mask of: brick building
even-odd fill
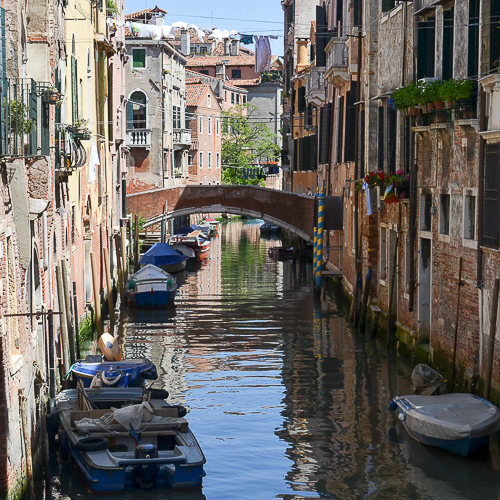
[[[500,19],[499,3],[489,0],[471,2],[459,0],[406,2],[341,1],[312,4],[285,2],[285,117],[284,158],[291,160],[285,186],[296,193],[323,189],[327,194],[343,196],[344,228],[326,235],[327,265],[342,271],[344,287],[359,300],[358,279],[372,268],[371,300],[383,310],[382,330],[396,332],[400,344],[424,353],[442,370],[449,369],[457,330],[457,360],[464,384],[482,383],[486,369],[492,290],[498,271],[499,226],[498,211],[499,122],[497,116],[500,105],[496,100],[497,70],[499,55],[498,30],[491,29]],[[398,171],[409,179],[401,182],[396,203],[384,202],[385,188],[357,190],[360,178],[380,170],[387,176]],[[446,82],[458,83],[470,80],[472,91],[464,101],[450,102],[448,108],[439,109],[438,98],[428,92]],[[412,83],[421,91],[420,100],[406,110],[396,102],[397,90],[409,88]],[[458,321],[456,325],[459,262],[462,261],[461,292]],[[494,387],[499,390],[499,361],[496,356],[493,363]],[[312,160],[304,159],[303,150],[314,151]],[[315,86],[322,72],[326,83]],[[309,33],[297,31],[307,25],[311,26]],[[372,198],[367,206],[368,191]]]

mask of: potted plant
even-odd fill
[[[412,107],[411,113],[414,114],[413,108],[419,104],[421,100],[421,87],[417,86],[412,82],[408,84],[395,90],[392,94],[392,98],[391,106],[395,105],[396,109],[401,110],[407,110]]]
[[[444,81],[442,85],[439,90],[440,96],[444,103],[446,108],[452,108],[456,99],[457,89],[458,88],[457,81],[458,80],[450,79],[445,81]]]
[[[456,80],[457,84],[456,99],[459,101],[467,100],[471,98],[470,97],[474,88],[473,83],[471,80],[465,80],[461,79],[463,80]]]
[[[21,96],[16,100],[12,100],[8,103],[4,98],[4,104],[9,132],[20,135],[21,134],[30,134],[35,128],[34,120],[29,118],[29,112],[30,110],[28,105],[25,104]]]
[[[423,88],[422,95],[423,103],[427,105],[428,110],[432,110],[436,109],[435,102],[440,100],[439,93],[439,89],[442,84],[438,81],[426,82]]]
[[[88,120],[80,118],[76,119],[73,125],[76,133],[79,134],[84,134],[87,130],[87,128]]]
[[[60,100],[62,96],[57,88],[53,87],[50,87],[44,90],[43,95],[45,102],[46,102],[50,104],[56,104]]]

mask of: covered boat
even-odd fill
[[[113,389],[84,389],[80,383],[79,388],[62,391],[58,396],[56,402],[59,409],[59,429],[58,436],[61,459],[72,458],[89,488],[98,492],[118,491],[134,487],[144,488],[159,487],[186,488],[201,487],[205,473],[203,467],[206,461],[203,453],[185,418],[186,411],[185,407],[169,405],[161,396],[161,390],[145,390],[141,388]]]
[[[282,232],[282,228],[280,226],[271,224],[269,223],[263,223],[259,228],[261,234],[278,234]]]
[[[167,272],[151,264],[147,264],[132,276],[127,285],[127,292],[130,302],[139,306],[167,306],[173,302],[178,291],[176,280]]]
[[[195,255],[194,250],[181,244],[175,244],[170,246],[173,248],[184,255],[189,259],[194,259]]]
[[[143,387],[145,380],[156,380],[158,377],[156,366],[148,359],[144,358],[120,360],[121,361],[107,361],[102,355],[88,355],[85,360],[78,360],[71,368],[71,373],[73,378],[82,381],[84,387],[89,388],[96,377],[100,379],[103,384],[112,387]]]
[[[182,253],[173,248],[167,243],[155,243],[145,254],[140,257],[139,262],[142,265],[151,264],[164,270],[170,273],[180,272],[186,267],[187,257]]]
[[[489,436],[500,429],[500,410],[490,402],[474,395],[458,393],[431,395],[412,395],[395,397],[391,402],[390,409],[398,411],[399,418],[410,435],[421,443],[437,447],[460,455],[467,456],[488,444]]]
[[[197,230],[190,233],[186,235],[178,234],[171,237],[169,241],[171,245],[181,244],[191,249],[195,252],[195,256],[197,260],[202,260],[206,258],[211,244],[210,240],[205,238],[201,231]]]

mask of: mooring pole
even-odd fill
[[[80,345],[79,328],[78,319],[77,296],[77,286],[76,282],[73,282],[73,304],[74,314],[75,332],[76,354],[76,355],[79,360],[81,358],[80,349]]]
[[[315,225],[314,230],[313,250],[313,275],[314,279],[316,278],[317,268],[317,228]]]
[[[50,407],[49,405],[50,411],[53,407],[55,398],[55,356],[54,335],[54,331],[53,310],[49,309],[47,314],[48,324],[49,348],[49,387]]]
[[[317,262],[316,283],[317,289],[320,290],[322,285],[323,254],[323,245],[324,223],[324,214],[325,194],[322,192],[318,194],[318,212],[317,235],[317,247],[316,251],[317,255]]]
[[[485,377],[484,399],[489,400],[490,395],[492,372],[494,353],[494,347],[496,332],[499,291],[499,281],[498,277],[495,281],[491,307],[491,314],[489,338],[488,346],[487,363]]]

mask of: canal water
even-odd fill
[[[411,392],[409,361],[398,357],[394,350],[387,350],[385,344],[353,331],[346,322],[345,311],[333,293],[324,293],[319,300],[314,296],[311,264],[273,261],[268,257],[267,249],[281,242],[259,238],[259,221],[247,220],[225,224],[212,244],[210,256],[198,269],[189,269],[178,278],[182,285],[174,307],[168,310],[130,311],[121,327],[127,357],[149,357],[156,365],[160,375],[156,384],[170,391],[170,403],[185,405],[189,411],[187,418],[206,455],[205,476],[203,490],[182,492],[163,490],[133,491],[105,497],[111,499],[257,500],[280,499],[495,499],[500,498],[500,459],[498,437],[492,438],[489,450],[473,457],[463,458],[419,445],[408,438],[394,414],[388,411],[388,404],[393,395]],[[62,463],[54,458],[52,496],[59,499],[94,498],[83,486],[71,463]]]

